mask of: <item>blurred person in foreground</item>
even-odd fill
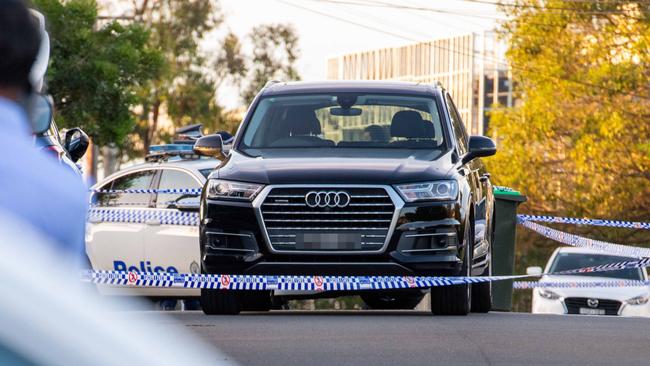
[[[57,247],[30,223],[0,208],[0,291],[3,295],[0,305],[0,365],[91,365],[95,366],[128,365],[236,365],[236,361],[224,354],[172,319],[153,312],[144,316],[138,312],[121,312],[114,309],[143,309],[133,298],[126,304],[122,302],[116,305],[111,298],[100,298],[78,290],[78,273],[61,261],[59,256],[50,255]],[[25,270],[27,262],[30,270]]]
[[[33,83],[42,81],[30,79],[30,72],[38,54],[41,40],[39,26],[23,2],[18,0],[1,0],[0,5],[0,208],[27,222],[49,239],[56,249],[56,253],[80,263],[85,256],[84,251],[85,224],[87,211],[87,190],[81,180],[50,157],[34,149],[30,118],[34,90]]]

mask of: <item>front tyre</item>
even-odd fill
[[[431,310],[433,314],[440,315],[466,315],[470,312],[472,301],[472,286],[469,284],[460,284],[462,285],[440,286],[431,287]],[[473,232],[470,219],[465,226],[465,232],[463,236],[463,247],[465,251],[465,259],[463,263],[460,275],[469,277],[471,273],[472,253],[472,245],[470,245],[473,238]]]

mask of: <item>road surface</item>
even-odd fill
[[[575,365],[641,365],[650,363],[650,319],[640,319],[609,317],[540,315],[509,313],[473,314],[466,317],[435,317],[425,312],[401,311],[276,311],[269,313],[244,313],[238,316],[206,316],[199,312],[165,312],[168,316],[156,322],[165,323],[174,319],[243,365],[281,365],[285,366],[350,365]],[[148,312],[138,312],[139,316],[147,317]]]

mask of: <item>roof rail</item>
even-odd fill
[[[434,87],[435,87],[439,88],[444,89],[444,87],[440,81],[437,80],[432,83]]]
[[[270,80],[265,83],[264,88],[265,88],[278,83],[279,83],[283,82],[279,80]]]

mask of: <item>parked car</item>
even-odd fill
[[[87,151],[89,144],[89,138],[81,128],[74,128],[66,131],[64,143],[61,142],[58,127],[52,118],[49,128],[44,132],[35,134],[35,146],[39,149],[50,154],[62,164],[70,169],[80,176],[82,175],[81,168],[76,164]]]
[[[143,272],[200,273],[200,256],[197,225],[174,225],[162,222],[158,219],[149,219],[144,222],[107,222],[91,212],[86,235],[86,251],[93,269]],[[210,158],[200,158],[192,152],[192,144],[153,146],[147,162],[116,172],[93,186],[93,190],[161,189],[200,189],[204,184],[208,175],[220,161]],[[101,209],[106,215],[155,213],[168,215],[197,210],[199,202],[198,194],[171,194],[165,193],[153,194],[131,193],[94,193],[91,197],[92,209]],[[199,296],[199,291],[195,289],[161,288],[134,288],[98,285],[99,292],[105,295],[124,295],[147,296],[155,298],[186,298]]]
[[[618,287],[571,287],[556,288],[538,288],[533,290],[532,313],[599,315],[641,316],[646,317],[650,316],[650,288],[646,286]],[[549,273],[594,266],[636,259],[627,257],[605,254],[599,251],[581,248],[562,247],[555,250],[549,259],[544,273]],[[557,282],[567,283],[572,282],[582,283],[621,280],[646,281],[648,277],[646,268],[597,272],[591,272],[572,275],[545,275],[540,278],[540,283]],[[528,267],[527,274],[542,274],[542,267]]]
[[[484,136],[469,136],[449,93],[442,86],[402,82],[340,81],[336,82],[272,82],[257,95],[243,121],[227,158],[208,178],[201,200],[200,241],[202,273],[212,274],[307,275],[444,275],[481,276],[490,274],[493,201],[492,188],[486,168],[479,158],[496,154],[495,142]],[[491,283],[438,287],[431,289],[432,313],[466,315],[469,311],[488,312],[491,306]],[[246,309],[269,310],[271,293],[204,289],[201,293],[202,308],[208,314],[236,313]],[[421,290],[359,292],[363,299],[372,308],[413,308],[424,294]],[[196,141],[195,152],[211,156],[223,156],[221,136],[210,135]]]

